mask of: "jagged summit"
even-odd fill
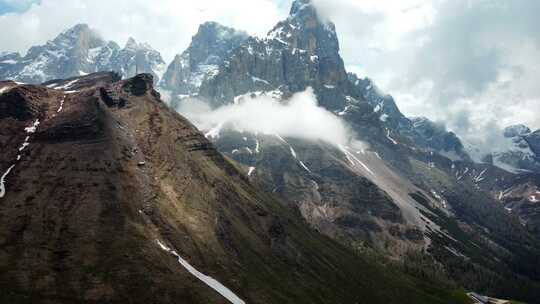
[[[504,136],[508,138],[519,136],[523,136],[527,135],[531,133],[531,129],[528,127],[522,124],[518,124],[510,126],[509,126],[504,129]]]
[[[310,0],[294,0],[291,7],[290,11],[290,15],[294,15],[298,13],[299,11],[307,6],[312,5],[312,1]]]
[[[268,38],[277,40],[293,48],[306,51],[310,54],[324,57],[339,56],[339,41],[335,29],[335,25],[331,22],[321,20],[314,5],[308,0],[299,0],[292,3],[290,16],[287,19],[280,22],[268,33]]]
[[[125,78],[131,77],[138,73],[151,73],[158,82],[165,70],[165,64],[159,53],[146,43],[138,43],[131,37],[123,50],[114,41],[105,41],[98,32],[93,29],[87,24],[77,24],[67,29],[44,45],[31,47],[24,58],[17,54],[6,54],[0,56],[0,79],[9,79],[27,83],[42,83],[54,79],[75,77],[101,71],[117,71]]]
[[[177,94],[185,95],[196,94],[201,84],[205,79],[214,75],[230,51],[237,47],[247,39],[248,35],[246,32],[222,25],[216,22],[207,22],[200,25],[198,31],[192,38],[190,46],[181,54],[177,55],[173,61],[169,66],[160,85],[164,88]]]
[[[47,43],[52,43],[61,46],[69,48],[70,46],[74,48],[81,47],[91,49],[103,45],[105,42],[101,36],[97,31],[93,29],[87,24],[77,24],[72,27],[67,29],[60,34],[53,40]]]
[[[134,49],[138,48],[138,44],[134,38],[133,37],[129,37],[126,43],[125,48],[128,49],[128,48],[130,49]]]
[[[88,24],[84,23],[79,23],[81,24],[75,24],[75,25],[71,27],[66,29],[57,36],[57,37],[68,36],[80,35],[83,33],[93,32],[93,31]]]

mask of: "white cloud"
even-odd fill
[[[283,101],[265,95],[257,96],[245,95],[238,103],[224,106],[213,110],[203,102],[192,99],[183,102],[178,111],[188,118],[200,129],[206,131],[221,127],[229,127],[235,130],[272,135],[276,134],[285,137],[292,137],[315,141],[323,141],[337,146],[342,145],[348,145],[352,142],[360,144],[352,140],[354,137],[344,121],[332,113],[323,108],[318,106],[316,97],[309,87],[306,91],[293,95],[291,99]]]
[[[217,21],[223,24],[245,30],[252,34],[265,34],[276,22],[284,17],[284,13],[272,0],[236,0],[232,1],[212,0],[161,0],[157,1],[137,0],[42,0],[41,4],[32,6],[29,10],[21,14],[9,14],[0,16],[0,50],[25,52],[30,46],[44,43],[65,29],[79,23],[87,23],[100,32],[107,39],[123,43],[131,36],[140,41],[147,42],[163,53],[166,61],[170,61],[175,54],[184,50],[200,24],[206,21]]]

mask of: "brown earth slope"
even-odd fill
[[[4,190],[0,198],[0,303],[229,303],[226,299],[189,273],[172,254],[159,247],[158,241],[175,251],[197,269],[221,282],[247,303],[402,303],[404,298],[416,303],[460,303],[440,288],[408,278],[395,271],[372,263],[308,228],[297,214],[292,214],[271,197],[259,191],[186,120],[166,107],[152,87],[152,77],[144,74],[122,82],[112,73],[99,73],[78,78],[51,82],[43,86],[21,85],[9,82],[0,82],[0,173]]]

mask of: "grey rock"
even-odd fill
[[[166,72],[160,84],[163,89],[168,90],[177,95],[180,94],[185,95],[196,94],[202,82],[208,77],[212,76],[217,70],[231,50],[237,47],[249,37],[245,32],[221,25],[215,22],[206,22],[200,26],[198,31],[192,39],[190,46],[181,54],[177,55],[168,67]]]

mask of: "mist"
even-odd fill
[[[200,129],[208,134],[213,134],[224,128],[242,132],[258,133],[303,139],[313,141],[322,141],[336,146],[359,145],[352,131],[343,120],[334,114],[319,106],[312,88],[308,88],[304,91],[294,94],[290,99],[285,100],[269,95],[254,96],[247,94],[237,99],[234,104],[226,105],[212,110],[209,105],[197,99],[187,99],[180,103],[176,110],[186,117]]]

